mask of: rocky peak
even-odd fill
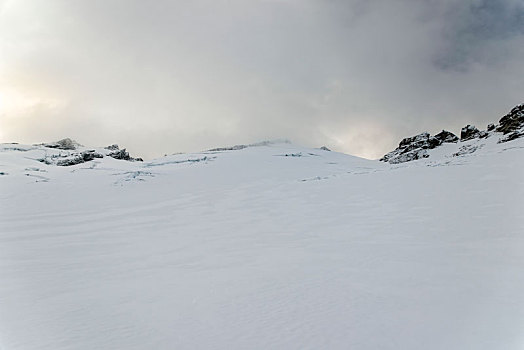
[[[426,132],[411,137],[405,138],[400,142],[398,148],[384,156],[381,160],[392,164],[396,164],[429,157],[427,150],[435,148],[439,146],[443,143],[453,143],[458,141],[458,137],[449,131],[442,130],[439,134],[432,136]]]
[[[510,141],[514,139],[519,138],[524,136],[524,104],[520,104],[514,108],[507,114],[500,119],[498,127],[497,126],[496,131],[501,132],[505,135],[499,142],[505,142]]]
[[[504,133],[502,134],[507,134],[523,127],[524,125],[524,104],[520,104],[512,109],[511,111],[500,119],[499,124],[497,131]]]
[[[479,136],[480,132],[474,125],[467,125],[461,129],[461,132],[460,141],[466,141],[472,139],[473,139]]]

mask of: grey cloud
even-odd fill
[[[4,141],[36,142],[71,136],[86,144],[122,143],[135,153],[147,157],[178,151],[191,151],[235,143],[254,142],[271,138],[289,138],[296,142],[312,146],[326,145],[336,150],[375,158],[394,147],[400,138],[426,130],[432,132],[447,128],[457,131],[466,123],[486,124],[523,99],[524,33],[522,29],[522,5],[520,1],[434,0],[316,1],[312,0],[210,1],[96,1],[34,0],[25,2],[7,1],[0,13],[0,96],[7,96],[13,101],[3,108],[0,100],[0,138]]]
[[[520,1],[496,0],[480,0],[453,3],[446,7],[444,13],[446,25],[443,32],[445,49],[444,53],[435,58],[435,62],[440,68],[462,70],[467,69],[470,64],[477,62],[487,62],[495,65],[498,61],[504,61],[507,56],[511,55],[511,48],[506,47],[507,42],[514,38],[524,34],[524,4]]]

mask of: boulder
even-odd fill
[[[473,139],[478,137],[480,132],[474,125],[467,125],[461,129],[461,134],[460,141],[465,141]]]
[[[117,150],[108,154],[111,157],[115,159],[124,160],[130,160],[131,158],[129,154],[126,150],[127,149],[123,149],[121,150]]]
[[[459,138],[454,134],[448,131],[444,130],[442,130],[442,131],[434,136],[434,137],[442,143],[457,143],[459,140]]]
[[[108,156],[112,157],[112,158],[120,160],[133,161],[143,161],[143,159],[141,158],[134,158],[130,156],[126,149],[121,149],[123,150],[117,150],[108,154]]]

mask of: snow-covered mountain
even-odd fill
[[[517,130],[492,129],[487,137],[472,137],[423,148],[426,155],[410,162],[384,162],[368,160],[322,149],[305,148],[285,142],[267,142],[216,149],[194,154],[174,154],[150,161],[136,159],[114,145],[106,148],[87,148],[70,140],[38,145],[1,144],[0,148],[0,349],[467,349],[523,349],[524,340],[524,138],[516,137],[503,143],[499,141]]]

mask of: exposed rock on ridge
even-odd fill
[[[520,104],[514,108],[507,114],[500,119],[498,127],[495,129],[499,132],[502,132],[505,136],[501,138],[499,142],[505,142],[513,140],[524,136],[524,104]]]
[[[443,131],[433,137],[429,133],[425,132],[415,136],[403,139],[399,144],[398,148],[384,156],[381,160],[392,164],[396,164],[410,161],[429,157],[427,150],[435,148],[439,146],[443,143],[454,143],[458,142],[458,137],[451,132],[443,130]]]
[[[467,125],[461,129],[461,133],[460,140],[463,141],[464,141],[476,138],[479,136],[480,132],[474,125]]]
[[[61,166],[70,166],[87,162],[95,159],[96,158],[103,158],[102,154],[98,153],[94,150],[87,150],[78,154],[62,159],[58,159],[56,163],[56,165]]]
[[[427,150],[435,148],[445,143],[455,143],[459,141],[458,137],[452,133],[444,130],[435,136],[431,136],[426,132],[422,133],[413,137],[405,138],[399,143],[399,147],[393,151],[386,154],[379,160],[394,164],[406,162],[429,157]],[[520,104],[514,108],[507,114],[501,118],[498,125],[490,124],[487,126],[487,130],[480,131],[473,125],[467,125],[461,129],[460,141],[464,142],[476,139],[488,138],[498,133],[504,134],[498,141],[500,143],[507,142],[524,136],[524,104]],[[472,153],[481,148],[476,146],[474,147],[467,146],[460,149],[462,150],[452,155],[457,156]]]
[[[455,143],[459,141],[458,137],[454,134],[448,131],[444,130],[442,130],[442,131],[434,136],[436,139],[441,141],[439,145],[443,143]]]
[[[114,151],[110,153],[107,155],[115,159],[131,161],[143,161],[143,159],[141,158],[134,158],[129,155],[125,148],[121,150],[120,150],[118,145],[117,144],[113,144],[113,145],[105,147],[105,149],[111,150]]]
[[[105,155],[119,160],[134,161],[144,161],[140,158],[132,158],[125,149],[120,150],[118,145],[114,144],[103,149],[104,150],[97,151],[93,149],[83,150],[79,150],[79,147],[84,147],[75,141],[68,138],[66,138],[56,142],[43,144],[40,145],[52,149],[62,150],[65,152],[54,153],[48,154],[46,151],[46,154],[40,161],[47,164],[53,164],[59,166],[71,166],[91,161],[97,158],[103,158]]]

